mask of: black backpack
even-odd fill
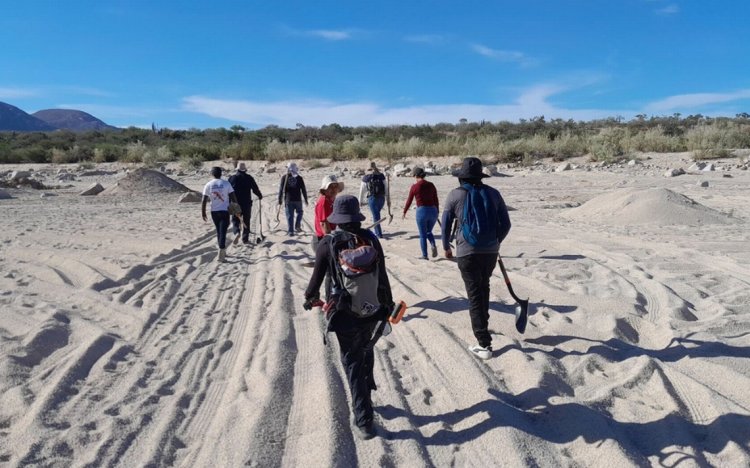
[[[360,318],[371,317],[382,308],[378,298],[379,270],[379,254],[377,250],[368,239],[353,233],[341,230],[335,230],[331,235],[332,260],[334,273],[332,276],[333,284],[332,296],[337,296],[337,310],[344,310]]]
[[[371,174],[368,179],[367,185],[368,191],[368,196],[381,197],[385,197],[385,176],[382,174]]]

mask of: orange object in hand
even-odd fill
[[[390,323],[395,324],[400,322],[407,308],[407,306],[404,301],[400,301],[395,304],[389,315],[388,319]]]

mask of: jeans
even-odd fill
[[[423,257],[427,257],[427,241],[430,241],[431,246],[435,247],[435,241],[432,230],[437,221],[438,213],[437,207],[433,206],[419,206],[416,211],[416,221],[419,233],[420,241],[420,246]]]
[[[245,204],[240,204],[242,212],[243,223],[242,230],[242,240],[246,242],[249,240],[249,236],[250,230],[249,231],[251,213],[252,207],[252,202]],[[233,230],[235,234],[240,233],[240,222],[236,216],[232,216],[231,223],[232,221]]]
[[[349,385],[352,398],[353,412],[356,425],[362,427],[370,424],[373,420],[373,407],[371,397],[371,392],[375,387],[373,374],[374,364],[374,353],[373,349],[366,350],[366,346],[370,341],[376,322],[365,322],[360,326],[335,331],[340,348],[341,360]]]
[[[230,222],[230,216],[228,211],[212,211],[211,214],[212,219],[216,228],[217,234],[218,244],[220,249],[226,249],[226,238],[227,232]]]
[[[295,230],[300,230],[301,226],[301,222],[303,214],[303,206],[301,201],[293,202],[295,201],[290,201],[286,203],[286,215],[288,226],[288,233],[293,234]],[[294,215],[296,210],[296,221]]]
[[[385,197],[379,197],[369,196],[368,199],[368,205],[371,212],[373,218],[373,222],[377,222],[382,218],[380,213],[384,206],[385,202]],[[377,224],[374,229],[376,234],[379,239],[383,237],[381,225]]]
[[[465,285],[469,302],[469,309],[473,333],[479,345],[483,347],[491,346],[492,340],[488,330],[489,310],[490,279],[498,258],[497,254],[473,254],[457,258],[458,266]]]

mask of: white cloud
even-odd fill
[[[39,91],[35,89],[26,88],[8,87],[0,87],[0,99],[9,99],[7,100],[25,98],[39,96]]]
[[[651,113],[678,110],[689,110],[696,111],[699,107],[736,101],[741,100],[750,99],[750,89],[743,89],[730,93],[696,93],[671,96],[648,104],[645,108],[646,111]]]
[[[363,33],[363,31],[351,28],[341,29],[313,29],[309,30],[297,29],[286,26],[282,26],[281,28],[284,33],[293,36],[312,37],[330,41],[341,41],[353,39],[355,34]]]
[[[548,102],[549,98],[566,90],[562,85],[541,85],[528,88],[520,93],[514,102],[506,104],[441,104],[389,107],[370,102],[343,103],[321,100],[266,102],[216,99],[202,96],[190,96],[183,99],[183,109],[217,118],[259,126],[273,124],[285,127],[292,127],[297,123],[316,126],[333,123],[352,126],[367,125],[428,124],[443,122],[457,122],[463,118],[473,121],[510,121],[544,115],[548,119],[556,118],[586,120],[621,115],[630,115],[636,112],[607,109],[573,109],[558,107]]]
[[[529,66],[534,64],[535,60],[529,57],[522,52],[509,50],[504,50],[494,49],[481,44],[470,44],[471,49],[477,54],[499,61],[517,63],[523,66]]]
[[[680,7],[676,4],[672,3],[662,8],[655,10],[656,13],[662,15],[672,15],[680,12]]]
[[[350,39],[352,36],[352,32],[345,30],[310,30],[312,31],[307,31],[307,35],[318,37],[328,40],[334,41],[338,41]]]

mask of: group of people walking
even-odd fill
[[[351,394],[356,434],[366,440],[377,434],[373,419],[371,392],[377,389],[374,377],[374,346],[378,339],[390,329],[389,316],[396,310],[385,263],[385,255],[380,241],[384,235],[379,222],[382,210],[387,203],[390,215],[389,179],[372,163],[362,181],[359,197],[343,194],[344,184],[331,174],[322,180],[315,208],[313,243],[315,258],[313,272],[304,294],[306,311],[321,305],[327,322],[326,331],[335,333]],[[438,255],[436,240],[432,232],[435,224],[441,221],[442,247],[446,258],[455,258],[468,296],[470,321],[476,344],[469,347],[469,351],[482,360],[492,357],[492,338],[488,329],[489,313],[490,279],[497,261],[500,244],[509,233],[511,225],[506,205],[499,191],[483,183],[484,175],[481,160],[470,157],[465,159],[456,175],[460,186],[450,191],[443,204],[442,220],[438,220],[439,202],[436,187],[426,179],[425,169],[415,168],[412,174],[416,179],[409,192],[402,215],[405,219],[412,202],[416,201],[416,220],[422,259],[428,259],[428,243],[432,258]],[[220,168],[214,168],[213,179],[204,189],[203,216],[206,221],[205,208],[210,200],[219,239],[220,257],[223,258],[222,228],[225,237],[229,214],[215,213],[226,210],[230,199],[241,203],[236,196],[239,177],[222,184]],[[289,236],[301,231],[302,199],[307,204],[305,186],[295,163],[290,163],[279,187],[279,210],[285,202]],[[366,218],[360,211],[366,200],[375,224],[372,230],[363,228],[362,223]],[[256,184],[248,182],[240,195],[252,192],[262,198]],[[320,299],[320,287],[325,283],[325,301]],[[245,172],[243,165],[238,167],[238,172]]]

